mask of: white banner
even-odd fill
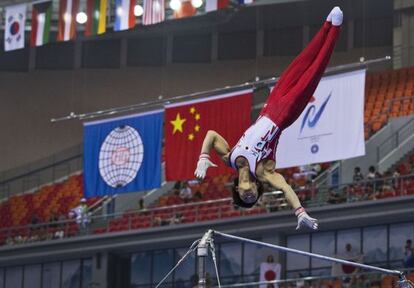
[[[4,41],[4,50],[7,51],[24,48],[25,40],[25,31],[26,9],[26,4],[17,5],[11,6],[6,7],[4,34],[5,32]]]
[[[278,144],[276,163],[277,168],[283,168],[345,159],[365,155],[364,126],[364,104],[365,70],[359,70],[351,72],[325,77],[321,81],[312,99],[298,119],[289,127],[281,133],[279,146]]]

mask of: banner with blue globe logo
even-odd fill
[[[163,119],[164,114],[162,110],[159,110],[146,113],[85,123],[84,126],[84,177],[85,197],[91,197],[109,195],[126,192],[132,192],[146,190],[160,187],[161,183],[161,151]]]

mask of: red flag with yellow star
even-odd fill
[[[245,90],[217,96],[186,102],[168,105],[165,112],[165,144],[166,166],[166,176],[167,180],[185,180],[194,178],[194,173],[204,138],[208,130],[215,130],[226,139],[231,148],[236,144],[239,139],[250,124],[250,119],[252,100],[252,90]],[[208,169],[207,176],[214,176],[226,173],[232,173],[231,169],[225,166],[215,152],[211,152],[212,160],[219,167]]]

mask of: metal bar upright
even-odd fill
[[[205,288],[206,286],[206,261],[208,254],[209,243],[211,238],[213,234],[213,230],[208,230],[204,235],[199,243],[197,248],[198,268],[198,288]]]

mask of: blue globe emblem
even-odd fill
[[[319,149],[319,146],[316,144],[315,144],[311,146],[311,153],[314,154],[318,153]]]
[[[101,176],[105,183],[114,188],[124,187],[134,180],[142,164],[144,152],[144,148],[142,140],[138,132],[133,127],[127,126],[121,126],[112,130],[107,136],[102,144],[99,155],[99,171]]]

